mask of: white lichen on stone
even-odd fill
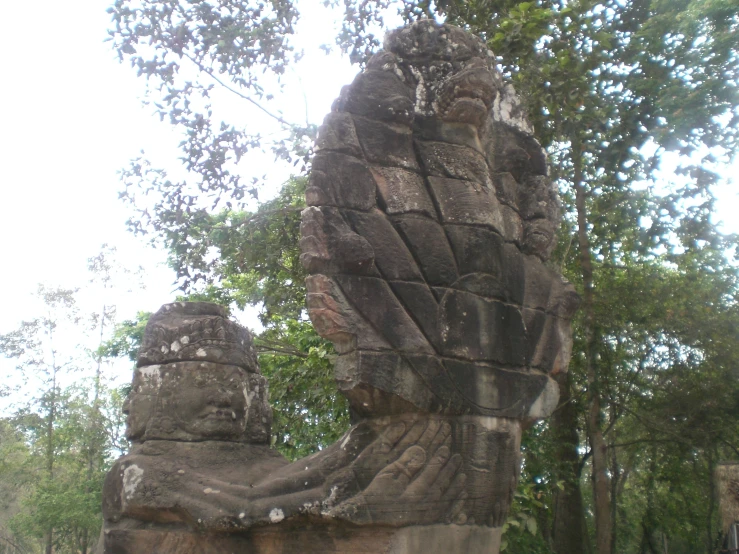
[[[146,385],[150,387],[158,388],[161,382],[160,365],[153,365],[141,367],[136,370],[143,380]]]
[[[132,465],[126,468],[123,473],[123,487],[124,497],[128,499],[132,498],[135,493],[138,486],[142,481],[144,470],[133,463]]]
[[[520,106],[520,101],[517,97],[514,86],[509,83],[501,87],[494,101],[492,110],[494,119],[514,127],[530,135],[533,135],[533,129]]]
[[[272,523],[277,523],[283,520],[285,516],[283,510],[279,508],[275,508],[271,510],[269,514],[269,518]]]

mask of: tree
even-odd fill
[[[83,553],[89,552],[97,539],[101,522],[101,491],[103,479],[112,459],[128,446],[122,436],[121,406],[123,398],[119,391],[110,388],[106,367],[110,363],[102,346],[114,327],[116,308],[109,300],[115,277],[121,277],[130,283],[130,274],[115,265],[113,248],[104,247],[101,252],[88,261],[92,279],[87,288],[100,286],[100,298],[104,298],[101,310],[83,316],[77,304],[78,289],[51,288],[40,284],[37,295],[41,314],[23,321],[14,331],[0,335],[0,354],[15,364],[17,380],[23,380],[17,398],[29,397],[10,406],[11,414],[0,419],[4,441],[2,448],[7,457],[0,472],[0,488],[8,495],[3,498],[7,504],[0,514],[0,529],[4,537],[20,549]]]
[[[717,177],[701,165],[688,169],[694,180],[676,192],[659,195],[655,186],[643,187],[653,179],[660,149],[676,148],[686,155],[706,147],[735,148],[737,90],[729,84],[737,73],[736,48],[736,7],[724,3],[720,7],[697,2],[534,2],[486,3],[450,2],[441,6],[451,21],[463,24],[487,39],[527,101],[539,138],[551,150],[554,174],[566,193],[574,246],[579,261],[568,274],[581,288],[584,300],[579,334],[581,341],[576,351],[585,355],[581,369],[587,380],[588,406],[586,425],[591,454],[597,553],[614,552],[613,513],[606,433],[612,423],[603,417],[610,408],[606,384],[610,368],[604,366],[602,352],[618,332],[605,334],[597,313],[612,314],[621,300],[596,285],[602,267],[644,264],[664,249],[696,248],[699,241],[711,241],[715,248],[732,244],[710,231],[711,196],[709,186]],[[645,154],[646,145],[658,145],[651,156]],[[573,456],[562,451],[563,461]]]
[[[619,516],[619,498],[648,499],[630,514],[642,513],[640,542],[646,549],[659,521],[654,508],[663,497],[658,483],[633,479],[637,469],[671,468],[664,474],[679,479],[680,456],[692,457],[708,476],[712,459],[733,440],[734,424],[692,430],[675,425],[697,420],[672,413],[674,399],[695,395],[693,378],[731,405],[726,371],[738,362],[733,348],[714,349],[736,325],[736,269],[724,259],[737,240],[717,234],[712,224],[714,170],[720,156],[735,153],[738,124],[737,57],[739,6],[736,2],[672,1],[447,1],[399,3],[406,20],[438,15],[483,37],[497,55],[501,66],[523,95],[538,136],[551,155],[552,176],[559,184],[566,209],[557,261],[581,292],[584,302],[575,330],[576,340],[570,379],[560,382],[564,402],[549,425],[549,450],[557,464],[541,466],[555,498],[551,543],[556,552],[587,552],[589,539],[585,526],[587,499],[581,497],[581,471],[590,471],[594,535],[597,554],[625,551],[634,546],[616,533],[634,518]],[[169,248],[184,290],[206,282],[210,298],[245,285],[250,303],[270,294],[239,277],[253,273],[241,262],[251,252],[237,241],[251,222],[237,219],[249,190],[231,172],[246,148],[245,133],[222,123],[220,136],[211,131],[207,110],[192,110],[195,100],[214,89],[192,85],[173,88],[174,74],[195,53],[203,76],[225,82],[253,101],[269,102],[266,91],[254,88],[254,71],[265,58],[234,61],[229,57],[250,42],[250,34],[231,25],[234,13],[250,13],[245,3],[225,2],[223,15],[210,7],[179,10],[178,18],[152,16],[152,10],[170,10],[171,3],[148,3],[137,11],[126,0],[118,0],[113,9],[115,47],[163,92],[159,113],[186,131],[184,163],[209,203],[198,200],[185,181],[174,183],[139,159],[124,174],[127,199],[139,202],[138,187],[156,197],[153,205],[141,204],[131,226],[138,232],[151,232]],[[339,42],[361,64],[379,45],[372,28],[382,24],[384,10],[397,2],[345,2],[345,24]],[[656,172],[661,156],[667,149],[683,155],[682,180],[661,183]],[[311,130],[282,122],[285,133],[275,149],[282,154],[294,137],[310,137]],[[704,514],[684,514],[692,523],[703,518],[703,549],[710,552],[711,509]],[[666,447],[669,433],[711,440],[682,442],[684,450]],[[635,451],[622,437],[641,432],[649,455]],[[293,27],[285,25],[275,31],[269,44],[287,44]],[[133,50],[144,38],[151,40],[153,56]],[[707,326],[699,338],[692,321],[698,319]],[[274,282],[294,285],[287,272]],[[208,255],[218,243],[221,262]],[[269,247],[285,246],[274,234]],[[289,58],[282,57],[276,66],[280,72]],[[292,157],[306,159],[303,146]],[[290,296],[288,287],[272,300]],[[291,298],[303,302],[297,286]],[[220,201],[228,210],[213,214]],[[294,303],[288,312],[298,319]],[[232,131],[241,141],[228,140]]]
[[[24,373],[32,373],[40,382],[43,391],[36,400],[39,410],[36,428],[43,428],[39,444],[43,444],[39,452],[44,462],[43,478],[48,482],[53,482],[55,474],[56,453],[59,446],[58,417],[61,407],[61,392],[59,380],[63,372],[71,370],[72,360],[60,358],[57,332],[59,323],[58,317],[63,310],[68,310],[66,317],[76,322],[78,317],[74,308],[74,291],[62,289],[48,289],[39,285],[38,295],[42,300],[46,309],[46,315],[22,323],[16,331],[0,336],[0,353],[8,357],[18,359],[18,369]],[[52,554],[54,545],[54,527],[49,525],[43,530],[45,553]]]

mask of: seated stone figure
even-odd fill
[[[219,493],[217,488],[208,487],[207,483],[238,483],[247,487],[268,472],[288,462],[269,446],[271,410],[268,404],[266,380],[259,374],[249,331],[228,320],[224,308],[210,303],[177,303],[164,306],[150,319],[134,376],[132,389],[124,407],[127,418],[127,437],[133,445],[129,454],[117,460],[107,477],[104,493],[104,513],[107,520],[117,523],[123,516],[144,520],[195,523],[196,513],[188,507],[204,495]]]
[[[128,433],[135,447],[110,470],[104,490],[105,523],[98,552],[121,554],[140,552],[358,553],[425,554],[440,552],[495,553],[516,484],[522,428],[550,414],[558,400],[558,388],[551,376],[567,369],[571,346],[570,321],[579,301],[571,285],[545,263],[553,248],[558,220],[558,199],[547,176],[546,155],[534,137],[513,91],[494,67],[494,56],[481,41],[455,27],[424,20],[388,34],[384,48],[342,93],[319,131],[301,230],[302,262],[308,271],[307,309],[318,333],[334,342],[338,355],[335,370],[339,390],[348,398],[355,423],[336,444],[291,464],[268,448],[270,415],[266,384],[259,372],[250,336],[215,305],[179,303],[165,306],[148,322],[128,409]]]
[[[131,390],[124,408],[127,418],[127,437],[134,443],[130,453],[116,461],[104,484],[104,513],[106,521],[98,552],[157,550],[177,552],[183,548],[183,530],[234,532],[261,523],[275,523],[296,515],[315,516],[365,523],[389,521],[395,524],[464,520],[465,476],[460,470],[461,455],[452,453],[449,423],[412,417],[389,425],[358,426],[324,454],[291,465],[268,445],[271,415],[268,404],[266,383],[250,353],[253,349],[248,331],[227,320],[222,307],[203,302],[167,304],[150,319]],[[225,538],[212,544],[211,548],[231,548],[233,540]],[[151,523],[162,525],[154,540],[148,531]]]

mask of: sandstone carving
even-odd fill
[[[107,477],[104,494],[105,522],[98,553],[322,552],[375,553],[495,552],[516,484],[522,427],[549,415],[558,401],[558,388],[551,375],[567,370],[571,346],[570,321],[579,301],[571,285],[545,263],[553,248],[558,220],[557,196],[548,178],[545,153],[532,134],[514,92],[495,69],[493,54],[477,39],[455,27],[422,21],[388,34],[384,48],[342,93],[319,131],[302,225],[301,260],[307,270],[307,309],[317,330],[337,347],[336,379],[357,420],[340,442],[292,464],[269,448],[271,412],[249,333],[229,320],[221,307],[204,303],[167,304],[149,321],[127,408],[132,452],[118,460]]]

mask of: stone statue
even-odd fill
[[[547,175],[546,157],[520,109],[515,93],[494,67],[494,58],[481,41],[455,27],[422,21],[388,34],[384,48],[342,93],[319,131],[302,225],[301,260],[309,272],[307,308],[318,333],[332,341],[337,349],[336,380],[351,406],[355,424],[338,443],[292,464],[268,447],[271,417],[265,381],[259,372],[249,332],[228,320],[221,307],[204,303],[167,304],[149,320],[127,409],[131,453],[118,460],[107,477],[104,493],[104,523],[98,553],[333,552],[433,553],[498,551],[500,534],[516,485],[522,427],[549,415],[558,401],[558,388],[551,375],[566,370],[571,350],[570,320],[579,302],[573,288],[545,263],[554,245],[559,203]]]

